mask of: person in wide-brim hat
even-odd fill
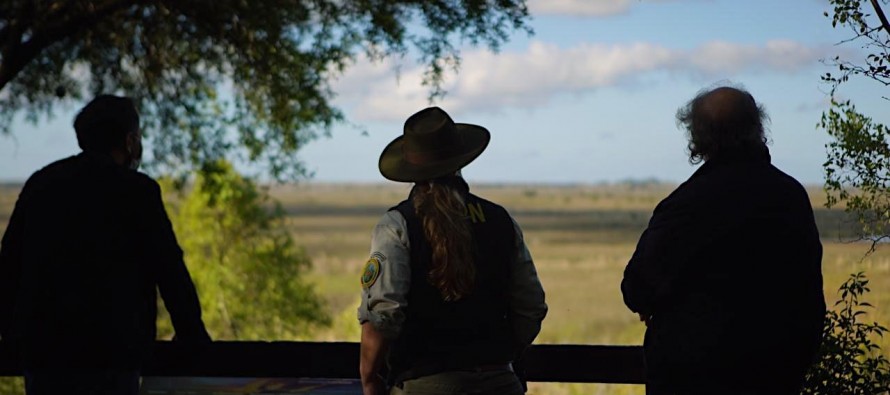
[[[405,122],[403,135],[396,138],[386,146],[381,155],[378,164],[381,174],[388,179],[401,182],[414,182],[432,179],[454,173],[476,159],[486,148],[490,140],[490,133],[485,127],[463,123],[455,123],[445,111],[438,107],[430,107],[414,114]]]
[[[381,154],[378,165],[382,176],[394,181],[415,183],[408,198],[386,212],[374,228],[371,240],[371,253],[360,278],[363,290],[357,318],[362,325],[360,371],[364,395],[387,393],[405,395],[436,393],[470,393],[485,395],[520,395],[525,391],[517,374],[522,369],[513,365],[537,335],[547,310],[542,286],[518,225],[503,207],[472,194],[459,171],[479,156],[489,144],[490,133],[482,126],[454,122],[442,108],[430,107],[413,114],[405,123],[403,134],[388,144]],[[386,365],[388,377],[380,377]]]

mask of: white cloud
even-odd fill
[[[692,52],[689,60],[698,70],[707,74],[736,73],[746,70],[770,70],[786,72],[792,72],[813,63],[819,59],[825,57],[825,48],[819,48],[807,47],[799,43],[788,40],[775,40],[767,42],[764,46],[743,45],[721,41],[710,42]]]
[[[627,13],[631,7],[640,5],[644,3],[662,3],[676,1],[680,0],[529,0],[528,5],[531,15],[553,15],[587,17],[603,17]]]
[[[528,4],[531,15],[560,15],[583,16],[606,16],[624,13],[631,7],[632,0],[530,0]]]
[[[567,48],[534,40],[524,51],[495,54],[480,50],[465,53],[459,74],[447,74],[444,87],[448,93],[438,105],[457,111],[463,108],[493,111],[507,107],[531,108],[545,104],[555,96],[563,94],[583,94],[602,88],[635,82],[659,72],[699,79],[730,78],[743,73],[791,73],[818,64],[819,59],[829,57],[828,47],[810,47],[790,40],[774,40],[758,46],[718,41],[709,42],[690,50],[669,48],[649,43],[639,43],[622,45],[584,44]],[[375,63],[360,61],[335,84],[339,104],[351,107],[353,116],[362,120],[398,120],[427,104],[428,88],[421,86],[421,69],[417,67],[404,67],[397,83],[392,70],[396,64],[391,61]]]

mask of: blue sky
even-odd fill
[[[449,112],[455,121],[483,125],[492,132],[492,140],[486,152],[463,171],[470,182],[565,183],[591,183],[654,178],[675,183],[684,180],[695,168],[687,162],[685,134],[675,126],[674,112],[701,89],[726,80],[746,87],[770,114],[770,147],[775,165],[807,184],[821,184],[827,136],[815,127],[829,99],[818,76],[835,70],[819,61],[839,54],[858,61],[864,55],[854,44],[838,45],[850,32],[831,28],[830,20],[822,15],[829,7],[826,0],[530,0],[532,37],[519,32],[496,54],[477,48],[465,48],[459,74],[446,76],[447,97],[435,103]],[[376,168],[379,153],[389,141],[401,134],[404,119],[428,105],[426,89],[420,86],[420,69],[409,60],[402,62],[398,79],[394,72],[398,60],[371,63],[360,60],[334,83],[338,104],[351,122],[362,126],[368,135],[351,126],[335,126],[331,137],[312,142],[298,154],[315,173],[314,182],[383,182]],[[12,138],[0,137],[0,180],[22,180],[41,166],[78,151],[70,124],[78,104],[35,126],[16,122]],[[871,81],[854,81],[842,87],[841,97],[853,99],[861,110],[879,122],[890,123],[881,87]]]

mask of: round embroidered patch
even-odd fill
[[[377,257],[371,257],[367,262],[364,268],[363,273],[361,277],[361,283],[363,287],[367,289],[373,285],[376,281],[379,276],[380,272],[380,263]]]

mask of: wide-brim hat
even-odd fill
[[[445,111],[437,107],[430,107],[415,113],[405,121],[403,135],[398,137],[388,144],[381,154],[378,165],[381,173],[387,179],[403,182],[414,182],[427,180],[455,173],[478,157],[487,146],[490,140],[490,132],[483,127],[471,124],[455,123]]]

